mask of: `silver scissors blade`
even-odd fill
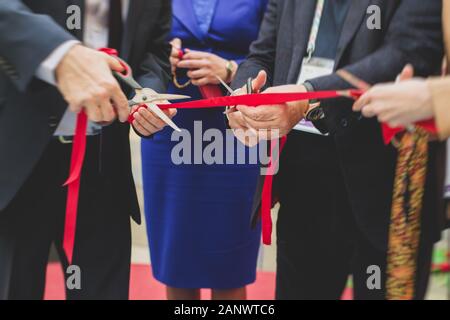
[[[228,86],[222,78],[217,75],[214,76],[219,80],[219,81],[232,96],[234,94],[234,90],[232,90],[232,88]]]
[[[177,132],[181,132],[181,129],[164,113],[156,104],[150,103],[146,103],[147,108],[153,112],[162,120]]]
[[[153,95],[149,97],[151,102],[157,101],[174,100],[179,100],[188,99],[192,98],[190,96],[173,94],[156,94],[158,95]]]
[[[235,95],[235,91],[225,83],[222,78],[217,75],[215,75],[215,76],[225,89],[229,92],[231,96]],[[224,115],[231,113],[234,109],[234,107],[230,107],[228,106],[223,113]]]
[[[192,97],[184,95],[166,94],[159,94],[157,95],[145,96],[145,101],[142,94],[136,97],[129,101],[129,103],[128,103],[130,107],[141,104],[149,103],[153,103],[158,101],[177,100],[189,99]]]
[[[139,104],[153,103],[158,101],[175,100],[189,99],[190,97],[185,95],[169,94],[161,94],[157,93],[151,89],[147,88],[144,88],[140,90],[135,90],[135,95],[132,100],[133,101],[128,104],[131,106]]]

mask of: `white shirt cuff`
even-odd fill
[[[57,67],[63,58],[71,48],[75,45],[81,43],[76,40],[70,40],[65,42],[55,49],[40,65],[37,70],[35,74],[36,77],[46,82],[56,86],[56,80],[55,71]]]

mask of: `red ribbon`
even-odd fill
[[[63,242],[63,248],[70,265],[72,262],[75,239],[78,204],[81,175],[81,171],[83,166],[86,148],[87,117],[84,111],[83,111],[78,114],[74,140],[73,142],[71,158],[70,173],[69,177],[63,186],[68,186],[66,208]]]
[[[219,86],[215,85],[206,85],[208,86],[203,86],[199,87],[200,92],[202,95],[206,100],[221,97],[223,94]],[[131,112],[128,118],[128,120],[129,124],[133,124],[133,123],[135,119],[135,114],[141,110],[141,109],[145,109],[148,107],[144,104],[140,104],[136,109]],[[174,104],[170,104],[168,105],[159,105],[160,109],[164,110],[166,109],[173,108]],[[182,109],[189,109],[187,108],[179,107],[177,108]],[[203,100],[196,100],[199,101],[205,101]],[[217,106],[219,107],[223,107],[223,105],[221,106]]]
[[[200,86],[199,88],[200,92],[202,95],[202,97],[206,99],[211,98],[219,97],[223,96],[223,92],[222,91],[218,85],[206,85],[204,86]]]
[[[162,109],[176,108],[179,109],[205,108],[229,106],[240,105],[244,105],[252,107],[256,107],[262,105],[270,105],[283,104],[289,102],[305,100],[324,99],[330,99],[344,96],[343,91],[319,91],[315,92],[293,93],[259,93],[234,96],[218,97],[207,99],[169,104],[157,105]],[[359,90],[348,90],[349,95],[357,97],[363,93]]]
[[[295,101],[321,99],[327,99],[348,96],[357,98],[364,92],[360,90],[350,90],[348,91],[322,91],[298,93],[272,93],[262,94],[258,93],[235,96],[214,96],[210,98],[170,104],[159,104],[158,107],[163,110],[172,108],[179,109],[194,109],[220,107],[239,105],[244,105],[252,107],[257,107],[263,105],[269,105],[282,104]],[[141,105],[132,112],[128,120],[131,125],[134,120],[134,114],[142,108],[146,108],[146,105]],[[348,93],[345,95],[342,93],[344,92]]]
[[[87,126],[88,120],[85,112],[81,111],[77,116],[75,132],[72,149],[70,171],[68,179],[63,186],[68,186],[67,195],[65,221],[63,239],[63,249],[70,265],[72,263],[75,240],[79,196],[81,173],[84,161],[86,149],[86,142]],[[118,56],[117,50],[108,48],[102,48],[98,50],[113,56]]]
[[[395,136],[407,130],[403,127],[392,128],[388,125],[384,123],[382,125],[382,131],[384,143],[387,145],[391,143]],[[437,127],[435,121],[436,120],[426,120],[428,121],[423,121],[416,123],[416,126],[424,129],[430,133],[434,135],[437,135]]]
[[[273,181],[275,173],[275,168],[278,168],[279,160],[282,151],[287,140],[286,135],[280,139],[273,140],[271,141],[270,160],[267,174],[264,181],[262,193],[261,208],[262,229],[262,233],[263,243],[266,245],[271,245],[271,241],[272,229],[273,228],[271,215],[272,201],[272,197]],[[274,158],[274,150],[278,143],[280,143],[278,157]]]
[[[178,52],[178,59],[181,60],[182,60],[185,53],[183,49],[179,49]]]
[[[271,241],[273,226],[271,215],[273,182],[274,176],[279,165],[279,159],[287,139],[286,135],[280,139],[275,139],[271,141],[271,147],[269,157],[270,159],[263,186],[262,193],[261,209],[262,229],[262,237],[264,245],[271,245]],[[206,98],[222,97],[222,92],[219,86],[215,85],[210,85],[208,86],[203,86],[199,88],[203,97]],[[278,144],[280,144],[277,156],[275,150]]]

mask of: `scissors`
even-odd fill
[[[171,94],[161,94],[155,93],[152,89],[148,88],[144,88],[134,79],[131,67],[124,61],[118,57],[116,57],[125,70],[124,73],[113,71],[114,76],[119,80],[130,87],[135,91],[135,95],[132,99],[128,101],[129,106],[132,107],[138,105],[145,105],[148,109],[154,113],[162,120],[172,128],[176,131],[180,132],[182,130],[157,106],[156,102],[162,102],[168,100],[179,100],[191,98],[190,96]]]
[[[224,88],[229,92],[231,96],[235,95],[235,91],[228,85],[225,82],[222,78],[217,75],[215,75],[215,76]],[[255,93],[253,89],[252,83],[253,79],[252,78],[248,78],[246,85],[246,94],[250,94]],[[234,106],[229,106],[231,107],[227,107],[224,113],[224,114],[228,114],[234,112],[236,107]]]

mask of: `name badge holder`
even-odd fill
[[[312,57],[316,48],[316,44],[324,7],[324,0],[318,0],[316,8],[313,22],[309,38],[307,50],[307,55],[303,60],[300,74],[298,79],[297,84],[302,84],[311,79],[332,74],[334,69],[335,64],[334,60],[317,57]],[[303,119],[293,128],[297,130],[320,135],[324,135],[317,129],[315,127],[312,122]],[[321,116],[324,116],[322,112]]]

